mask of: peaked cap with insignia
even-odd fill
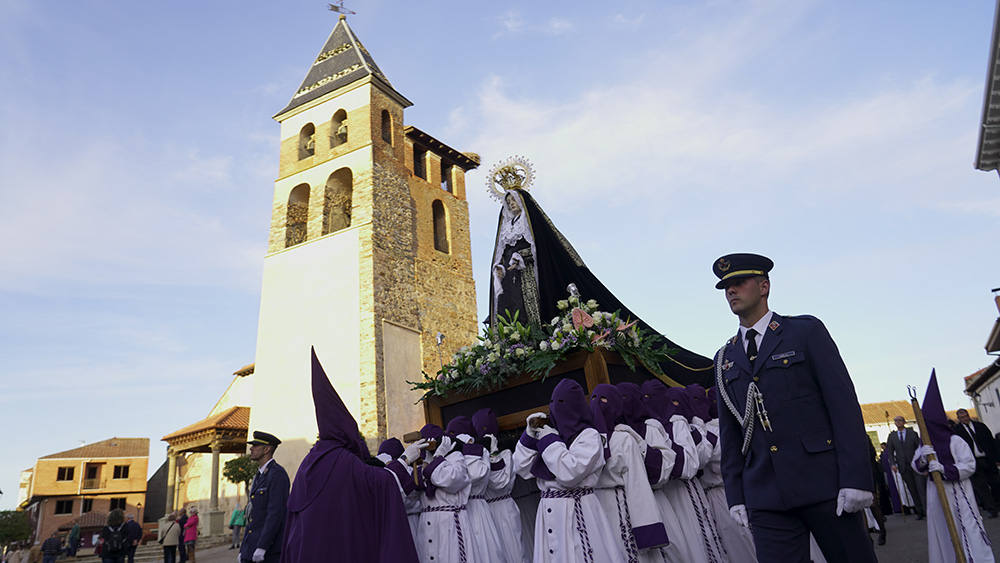
[[[713,265],[713,272],[720,280],[716,285],[716,289],[724,289],[732,284],[748,277],[759,276],[767,276],[774,264],[772,260],[761,255],[746,253],[736,253],[723,256],[716,260]]]

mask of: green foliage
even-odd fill
[[[487,327],[475,345],[464,347],[433,377],[425,373],[422,382],[408,382],[415,388],[425,392],[422,398],[458,393],[471,393],[501,388],[509,378],[527,374],[543,379],[560,362],[573,353],[581,351],[593,352],[598,347],[618,352],[633,372],[641,365],[650,371],[659,372],[658,365],[669,357],[673,350],[664,347],[662,337],[640,328],[635,323],[620,319],[620,312],[610,313],[598,311],[598,304],[595,300],[583,301],[577,296],[570,295],[567,299],[558,301],[557,308],[564,314],[539,327],[520,323],[517,313],[511,315],[509,311],[499,317],[495,327]]]
[[[245,455],[230,460],[225,463],[223,469],[223,476],[230,482],[236,484],[244,484],[247,491],[258,470],[258,464]]]
[[[27,513],[23,511],[7,510],[0,512],[0,544],[5,545],[14,542],[21,542],[29,540],[32,532],[32,527]]]

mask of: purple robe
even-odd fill
[[[398,482],[388,470],[367,464],[368,451],[353,418],[333,388],[313,349],[312,356],[312,389],[320,438],[303,460],[297,472],[289,498],[281,562],[286,563],[323,563],[334,560],[358,562],[418,562]]]
[[[898,491],[892,471],[892,461],[888,455],[883,451],[880,457],[880,461],[889,492],[889,497],[892,510],[892,513],[902,513],[902,509],[901,498]]]

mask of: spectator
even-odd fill
[[[967,443],[975,458],[975,471],[970,479],[976,499],[980,507],[988,513],[990,518],[996,518],[998,514],[998,508],[996,500],[1000,494],[1000,477],[998,473],[997,464],[1000,460],[992,433],[984,423],[971,420],[969,413],[966,409],[959,409],[956,413],[959,422],[954,427],[954,432]]]
[[[41,550],[43,555],[43,563],[55,563],[57,556],[62,552],[62,542],[57,531],[53,531],[50,537],[46,539],[42,546]]]
[[[244,510],[238,506],[233,512],[229,526],[232,532],[232,541],[229,549],[240,548],[240,534],[245,522]]]
[[[124,563],[127,552],[128,543],[126,530],[124,524],[125,518],[121,509],[114,509],[109,514],[107,518],[107,525],[100,531],[100,555],[103,563]]]
[[[184,545],[187,558],[191,563],[195,563],[195,551],[196,541],[198,534],[198,525],[199,521],[198,514],[198,509],[190,506],[189,511],[191,514],[184,526]]]
[[[187,560],[187,556],[183,539],[184,527],[188,518],[187,513],[183,507],[178,510],[177,522],[181,530],[181,537],[178,545],[179,559],[179,563],[185,563]]]
[[[176,520],[178,516],[174,513],[167,515],[168,525],[158,530],[158,541],[163,547],[164,563],[176,563],[177,547],[180,542],[180,535],[181,529]]]
[[[897,430],[888,435],[886,451],[906,487],[909,491],[914,502],[918,520],[922,520],[925,516],[926,478],[918,472],[913,471],[911,464],[915,452],[921,445],[921,440],[916,432],[905,426],[905,418],[897,415],[894,419]]]
[[[128,563],[134,563],[135,553],[138,546],[142,538],[143,533],[142,526],[135,521],[131,513],[126,516],[125,528],[127,540],[127,557]]]
[[[75,523],[69,534],[67,540],[66,552],[68,557],[75,557],[80,544],[80,527],[78,523]]]

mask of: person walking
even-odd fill
[[[976,499],[980,507],[987,512],[990,518],[996,518],[998,514],[997,498],[1000,498],[1000,473],[998,473],[997,464],[1000,460],[995,441],[989,428],[982,422],[972,420],[966,409],[959,409],[956,413],[958,423],[955,428],[955,433],[967,443],[975,458],[976,468],[970,479]]]
[[[231,544],[229,549],[235,549],[240,547],[240,535],[245,522],[244,509],[238,506],[232,513],[229,525],[231,532]]]
[[[127,557],[128,563],[134,563],[135,555],[136,550],[142,538],[143,533],[141,525],[136,522],[132,514],[128,514],[126,517],[125,528],[127,539]]]
[[[915,452],[921,445],[921,439],[915,431],[905,426],[905,420],[903,416],[895,416],[894,421],[897,430],[889,434],[886,443],[886,451],[893,465],[912,497],[918,520],[924,519],[925,515],[926,486],[925,477],[919,473],[914,471],[911,464]]]
[[[184,525],[184,546],[188,561],[195,563],[196,559],[195,555],[196,551],[196,542],[198,535],[198,526],[199,524],[198,509],[192,506],[188,510],[191,514]]]
[[[290,480],[286,470],[273,459],[274,452],[281,441],[275,436],[266,432],[254,431],[252,440],[248,442],[250,449],[249,457],[258,464],[259,468],[251,486],[250,497],[246,510],[246,530],[240,549],[240,561],[257,563],[264,561],[268,563],[280,562],[286,515],[287,504],[290,487]]]
[[[181,534],[181,528],[176,519],[176,513],[172,513],[167,516],[168,524],[158,530],[158,542],[163,546],[163,551],[164,563],[176,563],[177,547],[180,542]]]
[[[782,316],[769,310],[771,259],[755,254],[731,254],[717,258],[712,267],[730,310],[739,318],[738,332],[716,353],[715,370],[720,415],[721,467],[727,499],[733,518],[752,530],[758,561],[808,561],[810,532],[829,563],[863,563],[877,561],[865,524],[863,509],[873,502],[873,484],[863,420],[853,382],[835,344],[823,323],[813,316]]]
[[[109,514],[107,518],[106,525],[100,532],[100,554],[102,563],[124,563],[127,552],[128,543],[126,531],[124,525],[125,518],[121,509],[114,509]]]

